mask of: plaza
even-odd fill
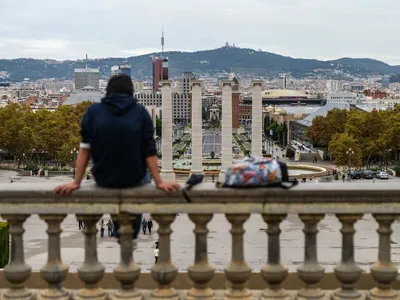
[[[202,144],[202,149],[203,155],[212,153],[213,151],[216,155],[220,155],[221,151],[221,144],[222,140],[221,135],[221,129],[205,129],[204,131],[203,129]]]

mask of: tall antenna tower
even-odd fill
[[[162,26],[162,35],[161,39],[162,53],[162,58],[164,55],[164,31]]]

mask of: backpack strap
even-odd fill
[[[286,189],[286,190],[291,188],[297,185],[298,185],[298,181],[285,181],[287,182],[283,182],[279,185],[283,188]]]
[[[182,192],[183,196],[188,203],[191,203],[192,201],[187,192],[191,190],[194,186],[199,184],[202,183],[203,179],[204,179],[204,175],[194,174],[192,174],[186,183],[187,186],[183,189],[182,188]]]

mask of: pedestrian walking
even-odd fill
[[[154,250],[155,264],[158,262],[159,252],[159,244],[160,243],[156,242],[156,248]]]
[[[90,106],[83,117],[80,131],[82,138],[78,156],[76,160],[76,174],[73,182],[60,185],[54,191],[62,196],[69,195],[80,187],[86,172],[86,167],[91,159],[93,165],[92,173],[97,185],[104,188],[115,189],[138,187],[151,181],[150,172],[156,187],[161,190],[167,192],[177,191],[181,189],[177,183],[162,180],[159,173],[156,143],[154,137],[154,131],[152,119],[144,106],[139,104],[134,95],[134,90],[132,80],[129,76],[122,74],[111,77],[107,85],[106,94],[101,101]],[[132,224],[133,232],[132,236],[134,249],[136,246],[136,241],[140,230],[142,215],[138,214]],[[118,222],[114,222],[114,232],[118,239]]]
[[[110,219],[107,223],[108,235],[110,237],[112,236],[113,228],[113,224],[111,220]]]
[[[152,234],[151,230],[152,232],[153,222],[151,219],[151,217],[147,222],[147,227],[150,235]]]
[[[80,220],[78,220],[78,224],[79,230],[80,230],[84,228],[83,222]]]
[[[102,238],[104,237],[105,225],[104,221],[102,218],[99,224],[100,226],[100,237]]]
[[[345,174],[343,174],[342,177],[342,181],[345,182]]]
[[[146,233],[147,228],[148,224],[148,221],[144,218],[142,222],[142,229],[144,236]]]

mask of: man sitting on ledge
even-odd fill
[[[82,140],[76,163],[76,175],[73,182],[60,185],[54,190],[61,195],[68,195],[79,188],[91,155],[93,163],[92,172],[97,185],[106,188],[132,188],[151,181],[147,169],[149,170],[158,189],[168,192],[180,190],[180,186],[176,183],[161,180],[159,173],[156,147],[153,124],[150,116],[145,107],[137,103],[137,99],[133,97],[134,90],[131,78],[124,74],[111,77],[106,88],[106,97],[102,99],[101,103],[96,103],[89,107],[82,120],[81,130]],[[133,238],[136,239],[140,229],[141,215],[137,215],[136,224]]]

